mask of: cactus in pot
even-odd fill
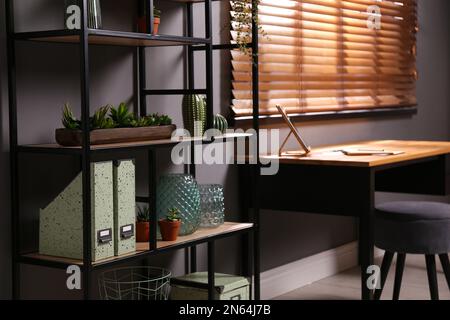
[[[213,125],[215,130],[216,129],[218,130],[222,133],[225,133],[228,128],[228,123],[225,117],[220,114],[216,114],[214,117]]]
[[[202,136],[206,128],[206,100],[202,95],[185,95],[183,99],[182,105],[183,113],[183,120],[185,129],[189,131],[192,136]]]

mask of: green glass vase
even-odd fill
[[[175,208],[180,211],[181,223],[180,236],[191,234],[195,232],[199,227],[201,222],[200,205],[200,195],[197,183],[192,175],[182,174],[168,174],[160,177],[160,178],[157,188],[157,211],[159,219],[165,219],[170,209]]]

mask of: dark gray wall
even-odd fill
[[[420,77],[418,84],[419,114],[413,117],[364,119],[302,123],[302,131],[312,146],[360,139],[429,139],[446,140],[450,139],[449,78],[449,2],[444,0],[421,0],[419,4],[419,19],[421,27],[418,40],[418,66]],[[18,94],[20,143],[53,142],[53,129],[59,125],[61,104],[71,102],[75,109],[79,109],[78,56],[77,46],[31,43],[19,43],[18,48]],[[262,219],[263,243],[263,269],[269,269],[343,244],[355,239],[355,225],[353,219],[291,213],[265,212]],[[78,170],[75,159],[38,157],[21,159],[23,192],[26,196],[21,200],[26,246],[32,248],[36,242],[37,210],[55,194]],[[91,71],[91,107],[123,101],[133,102],[133,49],[95,46],[92,50]],[[7,105],[4,8],[0,6],[0,178],[0,197],[2,208],[0,215],[0,298],[8,298],[10,291],[9,190]],[[183,75],[182,48],[148,49],[149,71],[149,86],[153,88],[180,88],[184,82]],[[17,2],[17,30],[62,28],[62,0],[21,0]],[[64,273],[58,272],[56,278],[45,268],[22,267],[24,282],[35,284],[23,286],[23,297],[64,298],[77,298],[80,294],[64,291]],[[202,183],[223,183],[226,188],[226,204],[229,220],[237,216],[238,182],[236,168],[226,166],[208,167],[200,166],[197,179]],[[230,99],[230,78],[229,53],[219,52],[214,55],[215,89],[215,112],[227,113]],[[134,1],[103,1],[105,28],[132,30],[135,5]],[[176,4],[160,2],[163,10],[161,33],[182,34],[183,13]],[[240,251],[236,241],[220,241],[217,260],[220,271],[235,272],[239,263],[234,252]],[[180,97],[149,98],[149,110],[164,111],[174,117],[176,124],[181,125]],[[214,4],[214,35],[217,43],[228,40],[226,2]],[[165,265],[178,274],[183,272],[183,254],[166,255],[149,263],[156,265]],[[204,57],[199,53],[196,59],[196,87],[204,87]],[[159,154],[159,171],[181,171],[170,165],[169,152]],[[196,35],[203,35],[201,5],[196,5]],[[138,177],[146,177],[145,156],[138,154]],[[204,251],[199,252],[199,266],[205,266]],[[145,192],[145,180],[140,178],[138,184],[140,191]],[[390,199],[391,195],[379,195],[378,200]],[[46,181],[46,188],[41,188],[41,181]]]

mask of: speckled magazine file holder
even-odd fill
[[[39,250],[39,254],[77,259],[83,259],[83,233],[82,222],[83,218],[82,195],[82,172],[45,208],[40,210],[40,223]],[[114,210],[113,203],[113,166],[112,162],[99,162],[91,164],[91,178],[92,234],[92,260],[96,261],[114,256],[114,230],[113,215]]]
[[[135,165],[133,160],[123,160],[121,161],[115,161],[113,166],[114,186],[114,237],[115,247],[114,252],[116,256],[136,251],[135,226],[135,210],[136,205],[135,198]]]

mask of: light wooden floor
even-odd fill
[[[359,268],[354,268],[337,275],[319,281],[298,289],[276,298],[278,300],[360,300],[360,273]],[[408,255],[406,259],[406,267],[404,272],[400,297],[401,300],[429,300],[430,297],[424,256],[416,255]],[[445,279],[440,262],[437,257],[436,260],[438,271],[438,280],[440,299],[450,300],[450,291]],[[381,300],[388,300],[392,299],[393,288],[395,268],[393,263],[391,267],[384,291]],[[377,259],[377,264],[381,266],[381,259]]]

